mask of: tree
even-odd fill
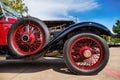
[[[116,20],[118,21],[114,24],[116,25],[113,25],[113,32],[117,34],[117,36],[120,36],[120,20]]]
[[[118,43],[120,43],[120,20],[116,20],[118,21],[114,24],[116,25],[113,25],[113,32],[116,34],[112,34],[111,38],[111,42]]]
[[[25,12],[25,3],[24,5],[23,0],[2,0],[4,4],[5,4],[11,7],[17,11],[21,13]]]

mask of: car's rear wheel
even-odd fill
[[[67,40],[64,46],[63,52],[64,54],[64,58],[67,65],[71,72],[75,73],[76,74],[85,74],[83,75],[92,74],[96,74],[104,68],[108,61],[109,57],[109,50],[108,46],[105,41],[105,40],[100,37],[97,35],[90,33],[81,33],[79,34],[78,34]]]
[[[22,56],[34,54],[38,52],[47,42],[48,44],[49,38],[49,32],[47,26],[41,21],[35,18],[31,17],[26,17],[24,18],[23,18],[17,21],[11,26],[8,36],[8,44],[9,50],[10,50],[12,55],[18,56]]]

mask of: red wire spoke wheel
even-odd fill
[[[99,44],[101,43],[99,43],[94,39],[90,37],[84,36],[80,38],[78,38],[74,41],[70,47],[70,58],[74,65],[75,65],[79,68],[81,68],[87,70],[92,69],[99,65],[103,57],[103,55],[102,57],[103,53],[102,46]]]
[[[109,55],[109,51],[108,46],[104,40],[100,37],[94,34],[90,33],[82,33],[77,35],[76,35],[71,38],[68,40],[66,42],[64,46],[64,58],[66,63],[68,67],[71,71],[72,72],[76,74],[95,74],[102,70],[104,68],[108,61]]]
[[[26,18],[18,20],[15,24],[13,24],[9,32],[8,40],[8,44],[9,48],[13,55],[14,54],[16,56],[22,56],[34,54],[38,52],[49,40],[49,32],[45,24],[41,21],[35,18],[31,17],[30,18]]]
[[[37,24],[36,26],[35,24],[31,22],[32,23],[26,23],[21,25],[16,28],[13,34],[12,39],[14,47],[18,50],[16,51],[18,51],[25,55],[33,54],[40,50],[44,44],[44,34],[41,28],[39,28]],[[29,29],[27,30],[25,30],[25,27]]]

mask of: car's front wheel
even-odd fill
[[[109,50],[108,46],[105,41],[104,39],[103,39],[99,36],[95,34],[89,33],[82,33],[78,34],[74,36],[67,40],[64,46],[63,52],[64,54],[64,59],[66,63],[66,64],[72,73],[73,72],[75,74],[81,74],[85,75],[92,74],[96,74],[104,68],[108,61],[109,57]]]

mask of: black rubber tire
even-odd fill
[[[65,44],[64,45],[63,51],[64,55],[64,59],[67,66],[70,70],[72,73],[79,75],[94,75],[101,71],[106,65],[108,63],[109,57],[109,48],[105,40],[99,36],[95,34],[91,33],[81,33],[79,34],[78,34],[74,36],[67,40]],[[100,64],[100,65],[93,69],[87,70],[82,69],[75,66],[70,59],[69,53],[70,49],[70,47],[72,43],[76,38],[83,37],[84,36],[88,36],[93,38],[97,40],[101,45],[103,49],[103,55],[104,53],[103,58],[103,59]]]
[[[26,56],[16,50],[14,46],[12,45],[13,43],[11,38],[12,38],[13,33],[15,30],[19,25],[28,21],[33,22],[38,25],[39,25],[39,26],[42,30],[44,34],[45,37],[44,38],[45,42],[44,40],[44,45],[41,47],[43,47],[49,42],[50,38],[50,34],[48,29],[45,23],[38,19],[33,17],[24,17],[20,19],[15,22],[11,27],[8,33],[8,39],[7,37],[9,51],[11,52],[10,55],[15,56],[19,56],[17,57],[22,56]],[[37,52],[36,51],[36,53],[37,53]]]

